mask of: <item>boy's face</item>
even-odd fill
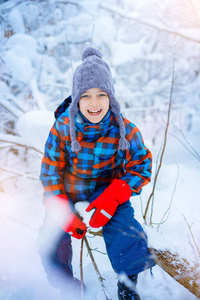
[[[106,92],[98,88],[91,88],[84,92],[81,97],[79,103],[79,108],[81,112],[89,121],[93,123],[97,123],[101,121],[108,111],[109,109],[109,98]]]

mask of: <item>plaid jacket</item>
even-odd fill
[[[53,196],[62,195],[66,195],[78,201],[83,200],[87,200],[94,191],[99,188],[108,186],[114,178],[119,178],[126,181],[130,186],[132,190],[132,195],[140,194],[142,187],[150,181],[151,174],[152,158],[150,151],[145,146],[141,134],[137,127],[128,120],[124,119],[126,134],[126,138],[130,144],[130,148],[124,151],[118,150],[118,146],[120,135],[117,120],[112,112],[109,111],[100,124],[96,124],[88,123],[78,112],[75,123],[77,138],[82,148],[78,153],[71,152],[71,140],[69,132],[69,115],[68,109],[58,117],[50,131],[45,147],[45,154],[42,161],[41,173],[40,178],[43,184],[45,192],[44,197],[45,200]]]

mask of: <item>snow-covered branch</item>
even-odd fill
[[[15,174],[15,175],[23,177],[29,179],[33,180],[37,180],[38,182],[39,178],[38,177],[34,177],[27,174],[24,174],[14,170],[9,169],[4,167],[5,168],[0,167],[0,171],[1,170],[5,172],[7,172],[11,174]]]
[[[114,8],[110,6],[100,4],[99,6],[100,8],[118,16],[124,19],[125,19],[136,22],[142,25],[152,28],[156,30],[170,34],[171,34],[174,36],[178,36],[184,39],[198,43],[200,43],[200,39],[197,39],[188,35],[181,33],[181,30],[177,30],[166,28],[162,26],[159,24],[151,22],[151,23],[141,19],[142,18],[137,18],[127,14],[123,10]]]
[[[15,107],[10,103],[8,103],[10,102],[3,99],[0,100],[0,105],[10,113],[11,113],[11,114],[13,117],[18,119],[22,114],[19,110],[15,109],[17,108]]]
[[[36,148],[31,146],[26,145],[21,142],[20,138],[19,138],[15,136],[8,135],[2,134],[0,134],[0,142],[6,143],[18,146],[18,147],[22,147],[28,149],[30,149],[43,155],[44,153]]]

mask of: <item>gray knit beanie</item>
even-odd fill
[[[74,73],[73,79],[72,96],[72,102],[69,107],[70,129],[70,134],[72,143],[71,146],[73,152],[80,151],[81,147],[79,143],[76,139],[75,126],[75,116],[79,110],[78,105],[81,95],[87,90],[93,88],[97,88],[101,89],[107,93],[109,97],[110,110],[114,113],[117,118],[119,126],[120,136],[119,145],[119,149],[122,150],[128,149],[129,143],[125,137],[125,130],[122,118],[120,114],[120,106],[118,102],[115,97],[114,86],[110,69],[107,63],[102,59],[101,51],[93,47],[87,47],[84,51],[82,55],[82,62],[77,68]]]

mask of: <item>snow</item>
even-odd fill
[[[27,34],[23,34],[19,33],[21,34],[16,34],[10,37],[7,42],[5,46],[7,50],[10,50],[18,46],[21,46],[23,50],[23,53],[21,53],[21,57],[24,52],[25,52],[29,59],[33,62],[34,62],[36,56],[36,52],[37,44],[35,39],[29,35]]]
[[[11,11],[8,15],[8,20],[13,29],[15,33],[24,33],[24,25],[23,21],[22,16],[19,10],[16,7],[11,10]]]
[[[113,62],[113,64],[117,66],[118,65],[125,63],[134,59],[140,59],[143,57],[143,53],[141,51],[142,46],[144,42],[142,39],[141,39],[139,43],[132,44],[118,43],[116,50],[114,53]],[[122,53],[126,53],[126,55],[122,55]]]
[[[143,226],[148,236],[149,246],[162,250],[169,250],[188,260],[193,265],[199,263],[199,255],[192,236],[200,250],[199,225],[200,198],[199,193],[200,171],[200,141],[199,62],[200,48],[199,44],[158,31],[135,22],[131,22],[107,11],[104,7],[108,7],[127,16],[143,20],[148,17],[149,23],[172,30],[179,24],[179,32],[194,39],[199,40],[199,25],[194,9],[188,9],[189,1],[175,0],[172,6],[169,1],[150,0],[149,7],[145,1],[105,1],[92,1],[71,1],[69,5],[55,0],[39,3],[28,1],[8,1],[0,4],[1,17],[0,29],[1,100],[0,113],[0,157],[1,161],[0,174],[0,300],[36,300],[40,299],[61,300],[59,291],[50,286],[39,257],[37,249],[38,232],[44,218],[45,210],[42,199],[43,191],[42,185],[38,179],[44,145],[54,121],[54,109],[71,93],[72,71],[80,62],[82,50],[91,43],[102,50],[103,55],[111,66],[116,88],[116,94],[121,104],[123,114],[139,127],[143,135],[146,146],[153,152],[153,174],[151,183],[144,187],[142,194],[131,199],[136,218]],[[153,278],[149,270],[139,274],[138,290],[143,300],[196,300],[195,296],[164,272],[160,267],[156,266],[153,270]],[[158,158],[163,141],[170,90],[173,52],[176,47],[175,81],[172,111],[166,148],[156,187],[152,217],[153,226],[144,224],[143,216],[146,204],[153,187]],[[117,299],[117,277],[110,265],[102,237],[92,235],[88,233],[87,238],[111,299]],[[84,245],[83,262],[84,282],[87,288],[84,300],[101,300],[105,297]],[[73,238],[73,259],[74,275],[80,279],[80,241]],[[88,202],[78,203],[76,208],[83,216],[88,227],[91,213],[85,213]],[[200,10],[200,4],[195,1],[197,15]],[[146,219],[149,224],[150,210]],[[192,17],[195,23],[187,21]],[[14,33],[9,36],[10,27]]]
[[[18,46],[14,47],[16,48],[10,50],[6,52],[5,56],[3,57],[13,77],[24,83],[26,83],[30,80],[33,70],[32,72],[32,67],[30,62],[28,58],[26,57],[26,53],[23,48],[24,47]]]
[[[24,142],[30,146],[34,147],[40,151],[44,151],[44,146],[46,142],[48,135],[49,132],[54,122],[54,116],[53,112],[49,111],[45,111],[39,110],[37,111],[32,111],[28,112],[22,116],[19,120],[17,125],[18,131]]]

